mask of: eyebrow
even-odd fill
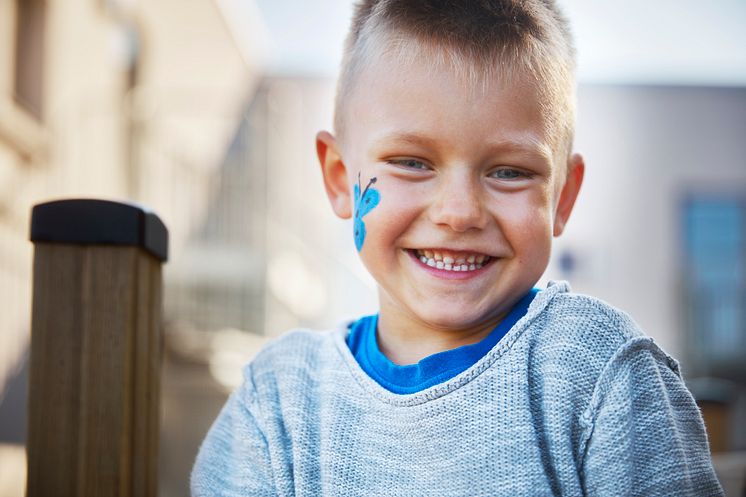
[[[510,152],[524,154],[528,156],[535,156],[550,162],[552,161],[553,151],[549,145],[545,143],[527,136],[526,138],[518,140],[505,140],[492,142],[488,142],[486,146],[494,150],[502,152]],[[434,147],[438,145],[438,140],[422,134],[407,132],[401,132],[396,131],[383,134],[373,141],[373,146],[377,148],[387,144],[396,143],[401,143],[426,147]]]

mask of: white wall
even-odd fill
[[[679,302],[682,256],[681,210],[685,193],[693,192],[746,193],[746,89],[718,88],[619,86],[587,86],[580,87],[576,148],[585,155],[587,167],[586,180],[568,229],[555,246],[555,256],[548,277],[563,277],[556,260],[563,250],[569,250],[578,257],[577,271],[569,275],[575,290],[596,295],[627,311],[670,353],[681,358],[683,345]]]

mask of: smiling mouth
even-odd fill
[[[431,267],[447,271],[460,272],[464,272],[475,271],[482,268],[492,261],[492,257],[483,254],[464,252],[454,252],[445,250],[431,249],[410,249],[411,253],[424,264]]]

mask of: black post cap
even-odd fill
[[[81,244],[137,246],[147,251],[162,262],[167,260],[168,252],[168,230],[158,216],[147,208],[136,204],[95,199],[65,199],[38,204],[33,207],[31,219],[31,241],[36,242]]]

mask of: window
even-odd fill
[[[42,119],[43,107],[43,79],[46,5],[44,0],[16,0],[16,7],[17,18],[16,29],[15,66],[14,95],[17,102],[38,119]]]
[[[746,355],[746,195],[727,197],[692,196],[684,203],[684,242],[683,291],[689,354],[697,374],[729,377],[746,375],[746,366],[743,359]]]

